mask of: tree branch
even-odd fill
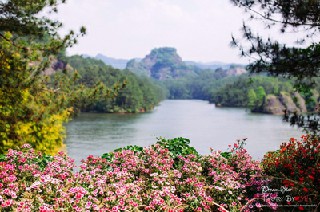
[[[295,22],[283,21],[272,18],[265,15],[255,10],[250,7],[246,7],[247,9],[263,18],[264,19],[277,23],[286,24],[297,27],[298,26],[310,26],[311,28],[314,27],[320,27],[320,22],[319,24],[313,23],[301,23]]]

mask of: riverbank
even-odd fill
[[[246,100],[243,99],[235,102],[225,100],[225,103],[218,102],[216,105],[221,108],[225,107],[232,108],[232,107],[239,108],[249,108],[252,112],[259,113],[275,115],[284,115],[286,111],[292,113],[303,114],[309,111],[314,111],[317,104],[317,99],[319,94],[315,92],[312,98],[308,97],[309,99],[308,105],[306,101],[298,92],[280,92],[279,95],[269,94],[264,96],[258,104],[257,101],[252,100],[250,103],[248,99]],[[245,97],[248,98],[250,97]]]

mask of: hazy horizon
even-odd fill
[[[73,54],[67,53],[68,56],[80,55],[81,56],[87,56],[93,58],[98,57],[96,56],[101,55],[110,58],[118,60],[128,60],[128,61],[132,59],[142,59],[145,57],[141,57],[125,58],[120,58],[114,57],[107,55],[106,55],[102,53],[98,53],[94,55],[84,53],[82,54],[75,53]],[[247,63],[242,62],[236,63],[238,62],[227,62],[215,60],[209,61],[204,61],[206,62],[200,61],[190,60],[186,60],[183,58],[182,57],[182,61],[187,62],[193,62],[203,64],[232,64],[247,65]],[[150,49],[150,51],[144,56],[146,56],[150,53],[152,49]],[[154,47],[157,48],[164,48],[162,47]],[[179,54],[179,50],[177,49],[178,54]],[[179,56],[181,56],[180,54]]]
[[[79,39],[79,43],[75,46],[67,51],[69,55],[78,54],[86,54],[91,56],[95,56],[99,53],[109,57],[122,59],[143,58],[154,48],[165,47],[172,47],[177,49],[179,55],[186,61],[192,61],[205,63],[215,61],[226,63],[235,63],[246,64],[251,61],[247,58],[240,58],[238,50],[230,48],[231,35],[234,34],[237,38],[242,36],[240,31],[243,21],[247,21],[249,16],[243,12],[240,8],[233,6],[229,0],[111,0],[68,0],[66,4],[61,4],[59,8],[59,12],[56,18],[64,24],[64,31],[71,29],[77,30],[82,26],[87,27],[87,35]],[[260,24],[255,24],[263,35],[271,34]],[[291,35],[291,40],[296,37]]]

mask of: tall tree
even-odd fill
[[[243,23],[243,36],[247,42],[245,44],[233,37],[231,45],[239,48],[242,56],[254,58],[254,62],[247,67],[253,73],[265,72],[277,76],[281,75],[287,77],[291,77],[297,80],[295,88],[302,92],[310,92],[310,86],[315,86],[316,82],[316,77],[320,77],[320,44],[317,38],[320,30],[320,1],[314,0],[260,0],[256,1],[252,0],[230,0],[234,5],[242,8],[250,14],[251,19],[260,19],[265,24],[266,28],[271,28],[279,26],[281,33],[296,33],[297,37],[296,43],[289,46],[279,42],[270,37],[264,38],[254,33],[248,23]],[[288,114],[284,117],[287,121],[310,130],[316,133],[320,133],[320,119],[318,113],[311,116],[298,116],[298,113],[291,116]],[[297,44],[304,44],[300,46]]]
[[[259,86],[256,91],[256,97],[257,105],[260,106],[262,105],[266,96],[266,93],[263,87],[261,86]]]
[[[320,25],[320,1],[308,0],[261,0],[257,1],[249,0],[230,0],[233,4],[242,8],[250,14],[252,19],[259,19],[265,24],[266,28],[280,27],[281,33],[292,33],[297,32],[297,43],[293,44],[289,46],[279,42],[270,37],[264,38],[255,34],[246,21],[243,26],[243,35],[248,43],[240,43],[234,36],[231,45],[239,47],[242,55],[252,57],[255,61],[247,67],[253,72],[261,72],[265,71],[276,76],[280,75],[288,77],[295,77],[300,85],[305,84],[310,85],[311,79],[320,75],[320,46],[316,39],[319,33]],[[305,44],[300,47],[297,44]]]
[[[249,89],[249,90],[247,94],[248,100],[248,107],[253,108],[255,106],[255,102],[257,98],[256,94],[253,88]]]
[[[60,37],[57,32],[59,28],[62,24],[40,15],[44,9],[49,12],[57,12],[57,5],[66,1],[52,0],[8,0],[0,2],[0,101],[0,153],[6,152],[6,150],[22,143],[29,142],[37,149],[47,153],[54,153],[62,144],[64,128],[62,124],[68,117],[73,110],[69,106],[69,94],[66,90],[70,84],[66,83],[62,85],[62,81],[55,82],[60,85],[57,89],[48,85],[48,79],[43,72],[47,68],[50,63],[51,57],[59,52],[63,49],[76,43],[76,38],[85,33],[85,29],[81,28],[77,34],[72,31],[64,37]]]

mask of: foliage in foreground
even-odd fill
[[[0,173],[2,181],[0,185],[0,210],[11,211],[81,211],[85,210],[92,211],[206,211],[234,211],[245,210],[251,207],[259,208],[266,204],[273,208],[277,207],[267,197],[265,202],[258,198],[254,198],[254,194],[261,195],[261,186],[267,182],[261,178],[261,170],[258,163],[251,159],[246,150],[236,144],[231,151],[229,160],[223,157],[219,151],[203,157],[193,154],[181,154],[177,150],[175,156],[167,149],[162,147],[160,143],[171,144],[163,141],[144,149],[115,151],[111,160],[107,160],[100,157],[89,156],[80,166],[80,171],[74,173],[73,169],[75,166],[72,159],[61,153],[49,159],[45,157],[47,165],[43,169],[43,156],[31,149],[29,145],[24,145],[21,151],[10,150],[0,163]],[[184,143],[183,139],[180,139],[180,144]]]
[[[273,28],[279,29],[283,34],[297,36],[295,42],[285,44],[283,39],[276,39],[270,36],[267,37],[256,34],[253,27],[250,27],[247,22],[243,24],[243,40],[232,39],[231,45],[239,48],[242,56],[250,57],[254,60],[247,68],[252,72],[257,73],[264,71],[276,76],[280,76],[293,77],[297,79],[297,84],[303,85],[313,85],[313,77],[319,77],[319,58],[320,50],[319,42],[313,39],[319,35],[320,11],[319,9],[320,1],[308,0],[303,1],[299,0],[284,1],[280,0],[254,1],[230,0],[234,5],[242,8],[250,15],[250,19],[256,19],[260,21],[265,30]]]
[[[266,154],[261,164],[266,174],[273,176],[270,186],[279,188],[284,187],[288,188],[289,193],[285,191],[282,196],[288,196],[285,198],[279,199],[282,204],[288,204],[311,205],[315,203],[320,204],[320,197],[319,193],[320,189],[320,144],[318,138],[316,138],[309,135],[302,137],[301,141],[291,138],[289,143],[283,143],[278,151],[272,152]],[[301,210],[310,208],[308,207],[299,206]]]
[[[26,140],[35,148],[40,151],[50,154],[56,153],[61,146],[63,146],[64,130],[63,122],[68,119],[73,110],[67,103],[75,96],[73,92],[69,92],[60,85],[58,90],[47,86],[48,80],[44,73],[45,69],[49,66],[53,56],[57,55],[66,48],[72,46],[77,43],[77,38],[85,34],[85,28],[81,28],[78,33],[70,30],[63,38],[57,33],[63,24],[55,20],[46,17],[43,15],[57,11],[59,2],[64,4],[65,0],[52,0],[48,1],[40,0],[7,0],[5,1],[0,1],[0,9],[1,13],[0,20],[0,153],[4,153],[9,149],[13,147],[22,145]]]
[[[0,158],[0,211],[165,211],[265,211],[287,209],[286,207],[277,207],[277,204],[285,204],[279,201],[283,194],[276,186],[289,186],[284,188],[291,189],[292,200],[288,204],[316,204],[320,197],[316,192],[319,187],[319,141],[305,136],[300,144],[293,148],[294,139],[287,144],[283,145],[281,150],[271,154],[267,154],[262,164],[264,169],[261,169],[258,161],[253,161],[251,157],[243,147],[243,141],[236,142],[229,152],[212,151],[210,155],[201,156],[189,144],[189,140],[184,138],[168,139],[160,139],[158,143],[146,148],[131,146],[118,149],[112,153],[104,154],[104,158],[91,156],[82,161],[79,172],[74,171],[74,161],[62,152],[53,157],[37,153],[27,144],[23,146],[20,151],[9,150],[8,154]],[[286,158],[291,155],[291,163],[294,168],[294,173],[298,172],[305,178],[296,185],[294,175],[287,171]],[[310,191],[311,196],[304,196],[303,202],[299,200],[307,193],[300,194],[297,186],[302,186]],[[283,184],[276,184],[277,174],[281,174]],[[300,160],[296,150],[300,150],[306,156]],[[298,171],[302,170],[309,173],[309,177]],[[289,208],[290,212],[295,209],[304,210],[300,207]],[[266,177],[265,173],[271,175]],[[312,154],[315,158],[310,158]]]
[[[38,66],[33,64],[40,63],[40,58],[44,57],[43,52],[33,49],[26,53],[21,47],[13,44],[14,36],[8,32],[4,34],[6,39],[0,39],[0,65],[1,69],[0,74],[0,153],[4,153],[10,148],[21,145],[27,140],[38,150],[51,154],[58,151],[56,147],[61,147],[64,136],[64,131],[63,122],[67,120],[73,109],[65,105],[65,94],[56,92],[46,86],[47,78],[41,75],[44,64]]]

